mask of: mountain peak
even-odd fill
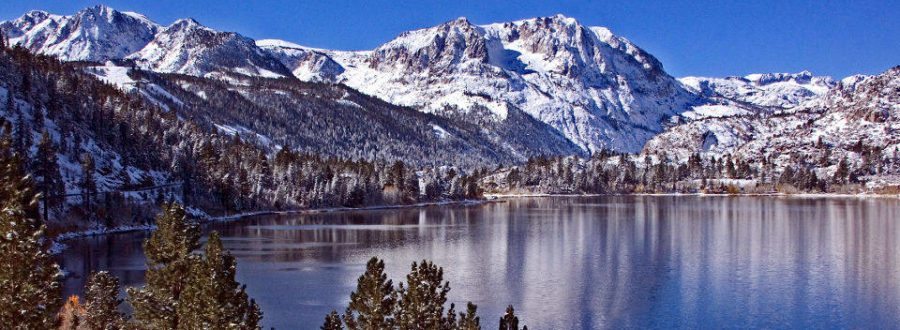
[[[31,18],[35,18],[44,19],[52,15],[49,12],[40,10],[32,10],[27,12],[19,19],[28,17]]]
[[[459,24],[471,25],[471,23],[467,17],[461,16],[452,21],[450,21],[450,23]]]
[[[79,13],[94,13],[102,15],[107,15],[117,11],[107,6],[102,4],[101,4],[96,5],[91,7],[88,7],[80,11]]]
[[[169,28],[182,29],[188,29],[207,28],[201,24],[193,18],[189,18],[185,18],[179,19],[172,23]]]
[[[291,76],[290,71],[276,59],[259,48],[253,40],[237,33],[218,31],[204,26],[192,18],[183,18],[176,21],[155,35],[153,39],[139,51],[128,56],[144,68],[154,71],[186,74],[200,76],[206,76],[210,74],[235,73],[251,76],[276,77]]]
[[[576,25],[580,24],[575,18],[569,17],[564,15],[560,13],[557,14],[550,17],[553,21],[562,22],[569,25]]]
[[[159,28],[157,24],[138,14],[117,11],[104,5],[99,5],[83,9],[72,15],[65,16],[52,14],[42,11],[30,11],[18,19],[1,23],[2,27],[13,43],[20,44],[33,52],[56,56],[64,60],[79,60],[100,61],[110,59],[122,58],[140,49],[150,41]]]

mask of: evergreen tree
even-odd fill
[[[347,310],[344,315],[344,321],[348,329],[382,329],[391,328],[394,323],[393,312],[396,302],[396,294],[391,280],[388,279],[384,271],[385,267],[383,260],[374,257],[368,261],[365,273],[358,280],[357,289],[351,295],[351,299]]]
[[[849,166],[847,158],[845,156],[838,165],[833,176],[833,181],[836,183],[847,183],[847,178],[849,174]]]
[[[13,134],[15,149],[22,159],[27,161],[29,154],[28,152],[32,144],[31,129],[26,121],[23,113],[17,105],[15,108],[16,124],[15,130]]]
[[[60,205],[63,199],[56,197],[65,193],[65,188],[58,164],[58,155],[52,140],[45,130],[38,145],[37,153],[34,159],[33,171],[36,183],[37,190],[42,194],[44,201],[44,215],[46,220],[48,214],[48,208]]]
[[[477,316],[477,306],[470,302],[467,304],[467,308],[466,312],[460,313],[460,318],[458,324],[458,329],[463,330],[481,330],[480,321],[480,317]]]
[[[335,311],[330,312],[325,318],[324,324],[319,328],[322,330],[343,330],[344,328],[339,314]]]
[[[82,198],[85,208],[88,210],[89,216],[92,216],[91,209],[93,195],[97,193],[97,187],[95,177],[95,162],[93,156],[87,153],[83,154],[81,159],[82,179],[80,183],[80,187],[82,192]]]
[[[505,315],[500,319],[499,328],[501,330],[519,330],[519,321],[518,317],[514,313],[514,309],[512,305],[508,305]],[[523,326],[522,330],[527,330],[527,326]]]
[[[439,327],[444,321],[444,305],[447,300],[447,294],[450,290],[449,282],[443,282],[443,269],[430,262],[424,260],[419,264],[413,263],[410,272],[407,276],[406,285],[401,284],[399,288],[398,312],[396,313],[397,325],[403,329],[431,329]]]
[[[457,316],[455,308],[455,304],[451,303],[450,307],[447,312],[446,316],[442,318],[439,328],[443,330],[454,330],[459,328]]]
[[[56,317],[61,303],[59,277],[59,269],[48,250],[48,242],[44,236],[45,227],[37,217],[37,197],[30,178],[24,174],[23,166],[19,157],[12,151],[8,125],[5,125],[0,136],[0,209],[4,210],[0,214],[0,323],[7,327],[19,329],[50,329],[56,322]]]
[[[32,129],[38,132],[42,132],[45,130],[44,123],[45,118],[43,112],[40,107],[34,107],[32,114]]]
[[[84,322],[90,329],[105,330],[122,329],[125,324],[125,319],[123,314],[118,311],[118,307],[122,303],[122,299],[118,298],[120,288],[118,279],[107,272],[97,272],[91,275],[86,285],[85,295],[84,316]]]
[[[15,103],[15,99],[11,89],[7,89],[5,105],[5,112],[8,114],[15,114],[18,109],[18,108]]]
[[[178,307],[179,327],[186,329],[260,329],[259,323],[261,313],[255,302],[249,299],[244,287],[235,280],[236,266],[234,258],[224,248],[218,233],[213,231],[209,236],[203,259],[194,259]]]
[[[142,329],[182,329],[178,313],[180,299],[193,263],[197,261],[197,257],[190,252],[197,248],[200,232],[198,226],[187,219],[184,209],[179,205],[172,203],[162,205],[162,212],[156,219],[157,229],[144,244],[144,250],[147,261],[147,270],[145,274],[146,285],[142,288],[128,288],[129,301],[134,310],[133,315],[135,326]]]

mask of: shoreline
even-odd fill
[[[779,193],[744,193],[738,194],[716,193],[634,193],[612,194],[563,194],[541,193],[524,193],[520,194],[484,194],[485,198],[503,199],[510,198],[525,198],[548,197],[590,197],[613,196],[683,196],[710,197],[775,197],[798,198],[895,198],[900,199],[900,194],[885,194],[863,193],[856,194],[818,193],[801,193],[797,194]]]
[[[706,197],[768,197],[791,198],[893,198],[900,199],[900,195],[888,194],[871,194],[867,193],[855,194],[811,193],[794,194],[778,193],[724,194],[700,193],[638,193],[616,194],[556,194],[546,193],[492,194],[484,194],[484,199],[478,200],[443,201],[396,205],[379,205],[355,208],[351,207],[340,207],[305,209],[287,210],[279,211],[275,210],[247,212],[221,216],[202,218],[200,225],[236,221],[250,217],[270,215],[293,215],[316,214],[361,211],[386,210],[416,208],[447,205],[478,205],[504,202],[509,199],[522,198],[571,197],[633,196],[670,196],[674,197],[683,196]],[[141,231],[151,231],[156,229],[156,225],[128,225],[110,228],[97,228],[63,233],[53,238],[52,242],[54,254],[59,252],[66,248],[64,241],[73,239]]]
[[[380,205],[361,207],[356,208],[352,207],[315,208],[311,209],[254,211],[221,216],[201,218],[200,226],[209,224],[235,221],[255,216],[274,215],[292,215],[315,214],[346,212],[400,209],[447,205],[479,205],[481,204],[503,202],[498,200],[485,199],[481,200],[470,200],[426,202],[411,204],[385,205]],[[60,251],[65,248],[57,246],[64,246],[64,241],[74,239],[106,235],[142,231],[150,231],[156,229],[156,225],[127,225],[118,227],[106,228],[97,228],[63,233],[58,235],[51,240],[54,246],[53,251]]]

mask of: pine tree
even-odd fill
[[[45,128],[44,123],[45,117],[43,112],[40,107],[34,107],[32,114],[32,129],[38,132],[42,132]]]
[[[45,131],[42,135],[34,161],[33,169],[37,190],[42,194],[44,201],[43,205],[44,207],[43,213],[46,219],[48,215],[48,208],[57,206],[62,202],[62,198],[54,197],[65,193],[65,188],[58,164],[58,154],[48,133]]]
[[[203,258],[195,260],[191,267],[184,290],[181,295],[177,311],[180,322],[179,326],[185,329],[260,329],[259,323],[261,313],[255,302],[249,299],[244,287],[235,280],[236,264],[234,258],[224,248],[218,233],[213,231],[209,237]]]
[[[500,319],[499,330],[519,330],[519,321],[518,317],[514,313],[514,309],[512,305],[508,305],[505,315]],[[527,326],[525,326],[521,329],[527,330]]]
[[[0,140],[0,216],[0,324],[14,328],[25,329],[48,329],[54,325],[61,303],[59,277],[59,269],[48,250],[48,242],[44,236],[45,227],[37,217],[37,197],[30,178],[24,174],[23,166],[19,157],[12,151],[9,125],[5,125]]]
[[[90,329],[107,330],[120,329],[124,327],[125,323],[124,315],[118,311],[118,307],[122,303],[122,299],[118,298],[120,288],[118,279],[107,272],[101,271],[91,275],[86,285],[85,293],[84,318],[84,322]]]
[[[14,113],[16,117],[16,127],[13,135],[14,139],[15,149],[22,159],[27,161],[28,153],[32,143],[31,130],[20,108],[16,105]]]
[[[145,274],[146,284],[143,288],[128,288],[129,301],[134,310],[133,315],[136,327],[143,329],[180,329],[180,322],[178,312],[180,298],[193,262],[197,262],[197,256],[190,253],[198,247],[199,227],[187,219],[184,209],[179,205],[172,203],[163,205],[162,212],[156,219],[157,229],[144,244],[144,251],[147,261],[147,270]]]
[[[833,176],[833,181],[836,183],[846,183],[849,172],[849,166],[848,161],[845,156],[838,165]]]
[[[343,330],[344,328],[340,317],[338,313],[334,310],[325,317],[324,324],[319,328],[322,330]]]
[[[466,312],[460,313],[460,318],[458,324],[458,329],[463,330],[481,330],[480,321],[480,317],[477,316],[477,306],[470,302],[467,304],[467,308]]]
[[[398,311],[396,316],[398,327],[406,329],[430,329],[439,327],[444,322],[444,305],[447,300],[447,294],[450,290],[449,282],[443,282],[443,269],[424,259],[420,264],[413,263],[410,272],[407,276],[406,285],[401,284],[399,290]]]
[[[388,279],[384,271],[385,267],[383,260],[374,257],[368,261],[365,273],[359,277],[357,288],[351,295],[351,299],[347,310],[344,315],[344,321],[348,329],[383,329],[390,328],[394,325],[393,310],[396,304],[396,294],[391,280]]]
[[[8,114],[13,114],[18,108],[15,103],[14,95],[13,94],[11,90],[12,89],[7,89],[5,107],[5,112]]]
[[[451,303],[450,307],[447,312],[446,316],[441,319],[440,327],[439,328],[443,330],[455,330],[459,328],[458,318],[455,308],[455,304]]]
[[[93,156],[87,153],[82,155],[82,179],[80,183],[80,187],[82,192],[82,198],[84,205],[87,210],[90,217],[92,217],[91,209],[93,196],[97,191],[96,181],[94,177],[95,167],[95,162]]]

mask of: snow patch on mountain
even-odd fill
[[[123,90],[128,91],[134,89],[137,82],[128,75],[130,68],[122,66],[118,66],[108,60],[103,66],[95,66],[87,68],[86,71],[94,75],[104,82],[114,85]]]
[[[753,74],[742,77],[713,78],[707,77],[683,77],[678,80],[701,95],[709,97],[719,96],[736,101],[744,102],[765,107],[790,108],[821,96],[837,84],[831,77],[823,76],[815,76],[807,71],[793,74],[783,73]]]
[[[626,39],[614,35],[607,28],[583,26],[574,19],[559,15],[504,23],[476,25],[463,17],[434,27],[406,32],[372,51],[360,52],[326,51],[321,53],[340,65],[344,71],[336,76],[336,81],[392,103],[416,108],[431,113],[452,112],[470,116],[480,112],[473,109],[487,108],[494,120],[504,120],[510,107],[514,107],[548,125],[585,150],[608,148],[625,151],[638,151],[649,138],[663,130],[663,122],[701,103],[698,97],[665,72],[658,61]],[[264,49],[289,55],[287,49],[310,50],[280,41],[267,41],[261,45]],[[302,70],[297,77],[306,80],[311,76]],[[281,61],[294,68],[296,59]]]
[[[337,76],[344,72],[344,68],[323,52],[284,41],[272,39],[255,41],[257,46],[271,54],[289,69],[294,76],[303,81],[320,82],[331,82],[335,81]]]
[[[245,75],[275,78],[292,75],[279,61],[257,47],[253,40],[232,32],[219,32],[204,26],[192,19],[181,19],[160,31],[150,43],[138,52],[127,57],[133,59],[142,67],[153,71],[204,76],[218,72],[231,72]]]
[[[55,56],[68,61],[80,60],[99,61],[110,59],[120,59],[141,49],[150,41],[161,27],[138,13],[116,11],[103,5],[97,5],[68,16],[50,14],[42,11],[31,11],[17,19],[0,23],[0,27],[9,38],[11,44],[19,44],[34,52]]]
[[[856,167],[875,166],[871,164],[861,164],[861,146],[873,147],[880,152],[876,157],[882,157],[883,164],[898,164],[900,145],[900,67],[895,67],[881,74],[872,76],[856,76],[842,81],[825,94],[792,109],[767,114],[744,116],[727,116],[701,119],[674,126],[650,140],[644,148],[645,153],[664,152],[683,160],[694,153],[700,152],[715,156],[732,155],[739,158],[759,160],[769,159],[777,166],[800,163],[818,167],[823,175],[833,170],[834,165],[845,158],[853,162]],[[900,168],[881,168],[882,173],[900,173]]]

